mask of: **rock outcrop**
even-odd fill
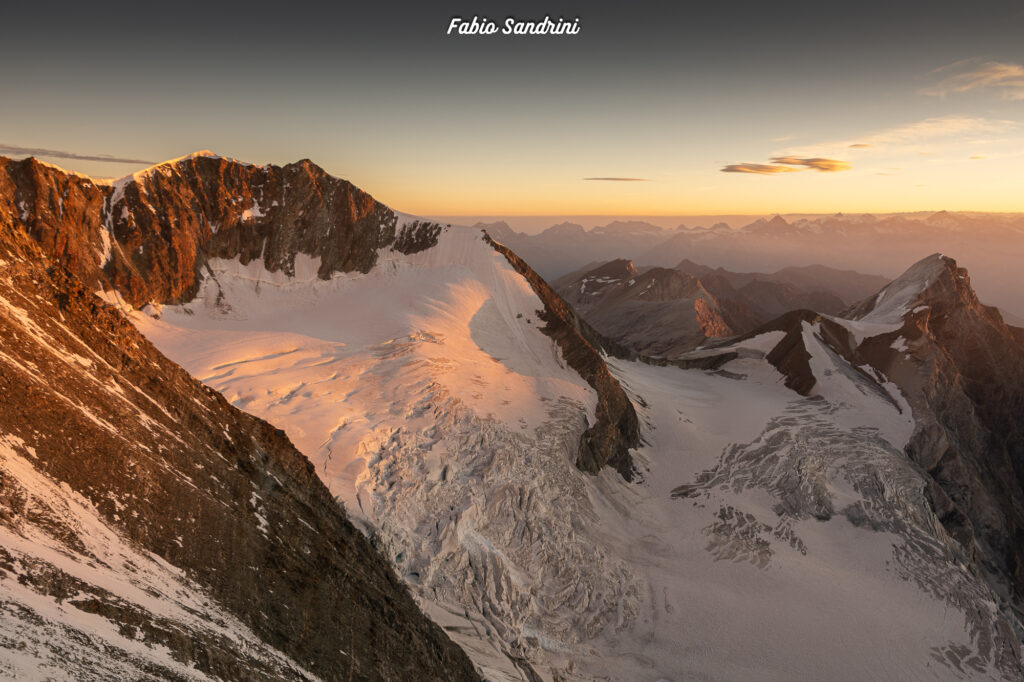
[[[849,363],[852,371],[859,373],[869,382],[876,381],[859,367],[862,363],[855,352],[856,341],[850,331],[834,320],[811,310],[794,310],[739,337],[734,342],[739,343],[770,332],[781,332],[785,335],[764,358],[784,376],[784,385],[802,395],[810,395],[818,380],[810,365],[811,355],[806,346],[804,333],[808,326],[812,327],[819,338],[827,347]]]

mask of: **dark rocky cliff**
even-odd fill
[[[19,443],[16,450],[44,476],[91,504],[101,519],[144,554],[150,552],[180,570],[226,612],[251,629],[267,649],[281,652],[318,677],[328,680],[478,680],[468,657],[423,615],[387,563],[346,518],[309,463],[278,429],[237,409],[161,355],[119,311],[105,306],[70,270],[47,258],[20,225],[6,220],[0,226],[0,443]],[[68,564],[84,552],[81,536],[88,528],[59,520],[36,490],[0,472],[0,528],[37,543],[44,536],[64,547],[60,561],[33,560],[0,546],[0,585],[9,580],[64,605],[69,611],[101,616],[142,647],[165,647],[175,659],[211,677],[229,680],[305,679],[298,671],[268,661],[260,649],[182,626],[159,613],[143,610],[102,586],[74,577]],[[84,271],[94,255],[74,231],[95,232],[104,197],[73,178],[53,178],[49,189],[66,193],[65,209],[82,222],[66,229],[35,219],[36,237]],[[90,647],[88,636],[70,626],[71,638],[51,637],[38,646],[56,648],[60,667],[79,680],[104,677],[61,647]],[[187,278],[173,270],[156,286],[168,294],[188,291]],[[181,679],[168,669],[146,665],[135,671],[134,679]],[[114,660],[127,654],[107,646],[99,660]],[[39,618],[12,606],[3,618]],[[0,647],[16,647],[26,656],[25,642],[2,639]],[[26,161],[21,168],[30,173],[50,174]],[[87,556],[80,561],[96,568],[104,560]],[[159,599],[159,586],[141,585]]]
[[[900,329],[867,339],[858,350],[861,356],[899,385],[912,407],[917,425],[907,449],[908,455],[929,474],[934,483],[930,491],[938,517],[985,574],[995,577],[1008,590],[1019,611],[1024,604],[1024,350],[1019,331],[1005,323],[997,309],[981,304],[971,285],[969,274],[949,257],[930,256],[934,263],[926,287],[908,304]],[[870,314],[879,299],[874,296],[849,311],[855,319]]]
[[[526,279],[546,308],[538,313],[545,325],[542,331],[558,344],[567,363],[593,387],[598,394],[597,421],[582,434],[576,465],[582,470],[595,475],[603,466],[612,466],[627,480],[633,480],[634,466],[629,450],[640,445],[638,418],[632,404],[620,384],[611,374],[601,355],[602,350],[614,348],[588,324],[527,264],[508,248],[487,236],[488,242],[507,259],[514,269]],[[614,347],[617,352],[623,349]]]

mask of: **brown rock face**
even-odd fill
[[[945,526],[977,563],[980,571],[1008,589],[1019,614],[1024,606],[1024,349],[1019,330],[1007,326],[996,309],[981,304],[971,286],[968,273],[949,258],[942,258],[927,286],[909,305],[901,330],[867,339],[858,353],[898,384],[912,406],[917,426],[907,449],[908,455],[932,477],[932,503]],[[851,311],[855,317],[871,312],[878,297],[872,297]],[[905,341],[906,350],[892,348],[901,336]]]
[[[639,273],[631,261],[620,259],[558,279],[552,284],[558,294],[577,310],[604,338],[612,340],[635,353],[653,357],[672,357],[692,349],[709,338],[724,337],[735,334],[730,306],[725,306],[704,288],[700,280],[689,274],[666,268],[651,268]]]
[[[717,306],[709,303],[707,299],[699,298],[694,301],[695,316],[704,338],[720,338],[729,336],[735,333],[723,317]]]
[[[0,437],[17,443],[21,457],[69,495],[82,495],[100,518],[142,553],[151,553],[180,570],[226,612],[245,624],[269,650],[278,650],[324,680],[478,680],[467,656],[424,616],[386,562],[346,518],[309,463],[278,429],[237,409],[161,355],[118,311],[104,306],[68,267],[98,276],[97,255],[86,238],[96,232],[108,193],[77,178],[60,178],[28,161],[15,170],[34,181],[0,193],[6,209],[31,200],[33,236],[61,258],[51,262],[19,223],[0,223]],[[66,557],[55,564],[27,561],[11,548],[0,548],[0,580],[65,602],[65,608],[106,618],[141,647],[165,646],[173,658],[209,675],[229,680],[300,679],[300,672],[267,659],[265,652],[174,623],[159,613],[142,611],[104,588],[74,576],[67,565],[83,552],[80,527],[63,523],[48,510],[46,498],[16,477],[0,475],[0,529],[35,541],[44,536],[66,547]],[[188,294],[197,251],[186,248],[191,238],[215,241],[226,250],[249,243],[225,233],[217,238],[196,222],[172,235],[164,257],[181,266],[158,270],[166,275],[150,287],[146,280],[132,287],[137,301],[156,292],[169,298]],[[355,224],[353,240],[373,241],[380,210],[351,188],[333,184],[331,205]],[[105,271],[111,278],[136,276],[138,264],[152,258],[159,221],[139,218],[136,229],[118,222],[127,249],[137,242],[144,247],[138,261],[125,257]],[[225,171],[219,162],[197,159],[193,201],[230,205],[201,180]],[[85,661],[64,656],[59,664],[80,679],[101,678]],[[325,261],[357,268],[367,263],[324,244]],[[178,679],[170,670],[144,665],[133,679]],[[286,234],[275,248],[277,267],[286,267],[289,250],[299,242]],[[110,647],[96,653],[100,662],[121,655]],[[10,163],[0,174],[1,182],[11,183]],[[309,178],[301,163],[287,173]],[[52,639],[45,646],[75,645]],[[87,559],[96,571],[100,559]],[[160,586],[143,586],[155,595]]]
[[[441,226],[420,221],[400,231],[397,214],[348,182],[331,176],[307,159],[281,167],[251,165],[207,154],[200,154],[159,165],[113,184],[98,184],[31,159],[15,161],[0,157],[0,219],[23,226],[52,260],[70,269],[89,287],[113,287],[136,308],[149,302],[180,303],[193,299],[208,258],[240,259],[243,264],[259,258],[269,271],[293,274],[296,255],[303,254],[320,259],[318,275],[325,279],[335,272],[368,271],[374,265],[378,248],[390,246],[407,253],[434,245]]]

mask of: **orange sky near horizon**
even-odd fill
[[[73,4],[56,18],[49,6],[20,2],[6,9],[11,30],[0,48],[12,68],[0,69],[0,88],[11,105],[0,110],[0,154],[16,156],[44,147],[43,160],[97,177],[117,176],[201,149],[255,163],[282,164],[308,158],[398,210],[421,215],[664,215],[938,211],[1024,212],[1024,14],[1018,0],[827,3],[650,3],[634,7],[615,3],[576,2],[583,30],[574,38],[464,39],[444,34],[450,17],[429,3],[328,3],[314,8],[275,4],[272,13],[219,11],[207,3],[175,3],[173,10],[112,0],[99,4]]]

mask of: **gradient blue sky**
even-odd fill
[[[455,2],[451,3],[125,3],[7,6],[0,49],[0,146],[19,157],[19,148],[157,161],[205,148],[248,161],[282,163],[308,157],[402,211],[433,215],[656,214],[949,210],[1024,211],[1020,169],[1024,148],[1024,2],[766,3]],[[580,18],[581,34],[574,37],[446,37],[445,30],[452,15]],[[64,158],[58,153],[40,158],[99,177],[123,174],[146,165]],[[587,180],[583,178],[639,178],[643,181]]]

